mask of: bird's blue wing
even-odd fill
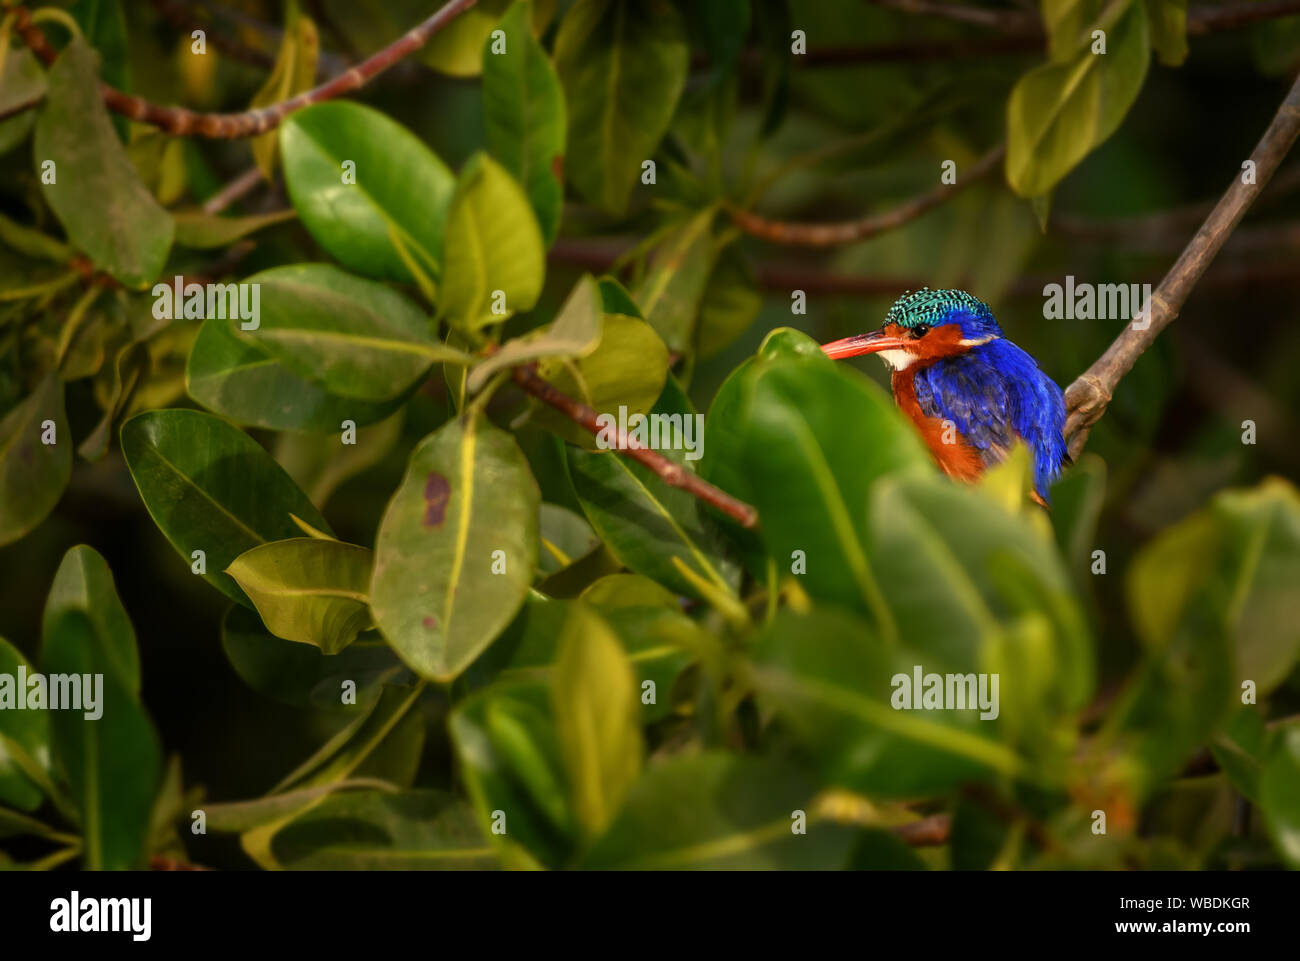
[[[1068,459],[1063,438],[1065,407],[1061,389],[1039,369],[1032,357],[1005,339],[999,338],[960,356],[939,361],[917,372],[913,381],[920,409],[929,416],[952,421],[960,435],[978,451],[986,467],[1001,461],[1017,440],[1024,440],[1034,456],[1036,490],[1046,499],[1049,484]]]

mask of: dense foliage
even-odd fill
[[[226,868],[749,867],[1247,867],[1300,865],[1300,496],[1282,474],[1294,472],[1295,252],[1282,282],[1207,283],[1178,323],[1179,341],[1143,356],[1046,512],[1029,499],[1029,457],[1021,448],[972,487],[943,478],[872,365],[830,361],[817,342],[873,328],[906,286],[962,285],[992,305],[1006,329],[1062,386],[1094,359],[1123,321],[1039,320],[1042,280],[1145,281],[1168,264],[1197,222],[1084,220],[1150,212],[1215,195],[1238,173],[1300,58],[1300,17],[1186,41],[1187,5],[1176,0],[1042,0],[1047,43],[980,57],[959,52],[981,28],[850,1],[482,0],[355,98],[314,103],[258,137],[228,142],[171,135],[107,111],[100,80],[159,101],[227,111],[279,103],[392,41],[430,12],[427,1],[179,5],[83,0],[37,21],[59,54],[46,68],[5,20],[0,37],[0,513],[0,674],[103,674],[103,713],[0,709],[0,864],[129,869],[160,858]],[[598,413],[707,415],[698,450],[663,449],[665,458],[758,510],[752,529],[631,459],[517,385],[512,370],[526,368]],[[841,250],[792,253],[736,228],[736,209],[823,221],[888,208],[939,185],[950,161],[962,190],[931,213]],[[968,710],[897,710],[893,678],[916,671],[998,676],[996,718]],[[800,60],[848,44],[896,50],[950,44],[947,57]],[[1006,164],[968,189],[962,173],[1005,138]],[[251,192],[203,208],[250,164],[261,173]],[[1273,247],[1225,251],[1267,269]],[[1255,351],[1219,342],[1226,326],[1248,334]],[[1211,132],[1205,109],[1232,102]]]

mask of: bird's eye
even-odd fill
[[[920,324],[911,328],[911,337],[914,339],[918,339],[925,336],[931,329],[930,325]]]

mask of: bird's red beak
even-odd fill
[[[842,339],[822,346],[823,353],[832,358],[844,358],[894,349],[903,349],[906,342],[899,337],[886,334],[881,330],[871,332]]]

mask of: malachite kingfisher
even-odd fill
[[[825,344],[822,351],[834,359],[876,352],[892,371],[891,386],[896,403],[916,426],[942,469],[953,478],[974,482],[990,466],[1003,460],[1018,439],[1026,444],[1033,457],[1035,500],[1047,507],[1050,484],[1070,461],[1063,433],[1067,416],[1062,389],[1040,369],[1034,358],[1006,338],[988,306],[964,290],[926,288],[907,292],[892,305],[881,329]]]

